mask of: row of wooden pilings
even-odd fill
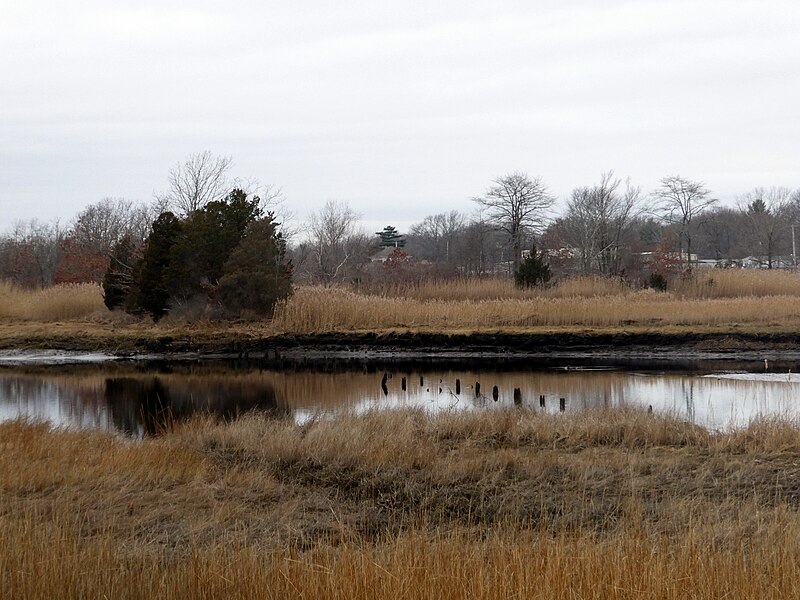
[[[392,378],[392,373],[384,372],[381,382],[381,388],[385,396],[388,395],[388,380]],[[514,388],[513,397],[514,404],[518,406],[522,406],[523,400],[521,388]],[[476,398],[482,397],[481,392],[481,384],[477,380],[474,385],[474,393]],[[492,389],[492,398],[495,402],[499,401],[499,387],[495,384]],[[455,395],[461,395],[461,382],[460,378],[456,378],[455,383]],[[566,409],[566,398],[562,397],[559,400],[559,410],[563,413]],[[404,375],[401,379],[401,387],[402,391],[408,391],[408,386],[407,379]],[[539,395],[539,405],[542,409],[546,407],[546,399],[545,395]],[[420,387],[425,387],[424,377],[420,376],[419,383]],[[438,387],[440,394],[443,390],[442,387]],[[443,381],[439,379],[439,385]]]

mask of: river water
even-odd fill
[[[0,421],[21,418],[44,420],[58,426],[116,431],[138,437],[158,433],[170,422],[187,418],[197,412],[208,412],[229,420],[252,410],[302,422],[318,414],[331,414],[341,410],[363,411],[415,406],[427,411],[496,410],[517,405],[552,414],[566,412],[605,407],[652,407],[655,412],[667,412],[712,429],[729,429],[743,426],[756,417],[771,416],[795,420],[800,416],[800,363],[720,360],[580,358],[548,359],[500,359],[493,357],[454,360],[432,357],[409,360],[396,359],[275,363],[210,360],[159,361],[155,360],[115,361],[101,356],[65,358],[44,354],[32,360],[0,360]]]

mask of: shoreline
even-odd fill
[[[462,331],[441,332],[405,330],[298,333],[273,332],[262,324],[216,324],[167,326],[138,324],[132,325],[72,321],[58,323],[0,322],[0,351],[14,352],[60,351],[80,353],[102,353],[117,357],[151,356],[162,358],[265,358],[290,357],[296,359],[422,358],[434,356],[444,359],[573,357],[692,358],[800,359],[800,331],[730,326],[716,328],[676,327],[658,330],[644,327],[590,329],[572,327],[525,330]]]

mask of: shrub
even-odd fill
[[[528,255],[522,262],[514,275],[515,283],[519,288],[528,288],[547,283],[551,277],[551,272],[543,254],[537,251],[536,246],[532,245],[531,249]]]
[[[665,276],[661,273],[657,272],[652,272],[647,281],[647,287],[653,289],[660,291],[666,291],[667,287],[667,280]]]

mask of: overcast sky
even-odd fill
[[[190,154],[205,150],[234,157],[235,174],[280,186],[299,222],[329,199],[346,201],[373,227],[391,224],[404,228],[430,214],[453,209],[473,211],[471,197],[480,194],[495,177],[517,169],[540,176],[561,199],[575,186],[591,184],[610,168],[650,191],[665,174],[704,180],[717,196],[727,201],[755,186],[800,186],[800,1],[496,1],[378,2],[374,0],[280,2],[0,0],[0,230],[20,219],[69,220],[84,206],[109,196],[148,201],[165,186],[169,168]]]

